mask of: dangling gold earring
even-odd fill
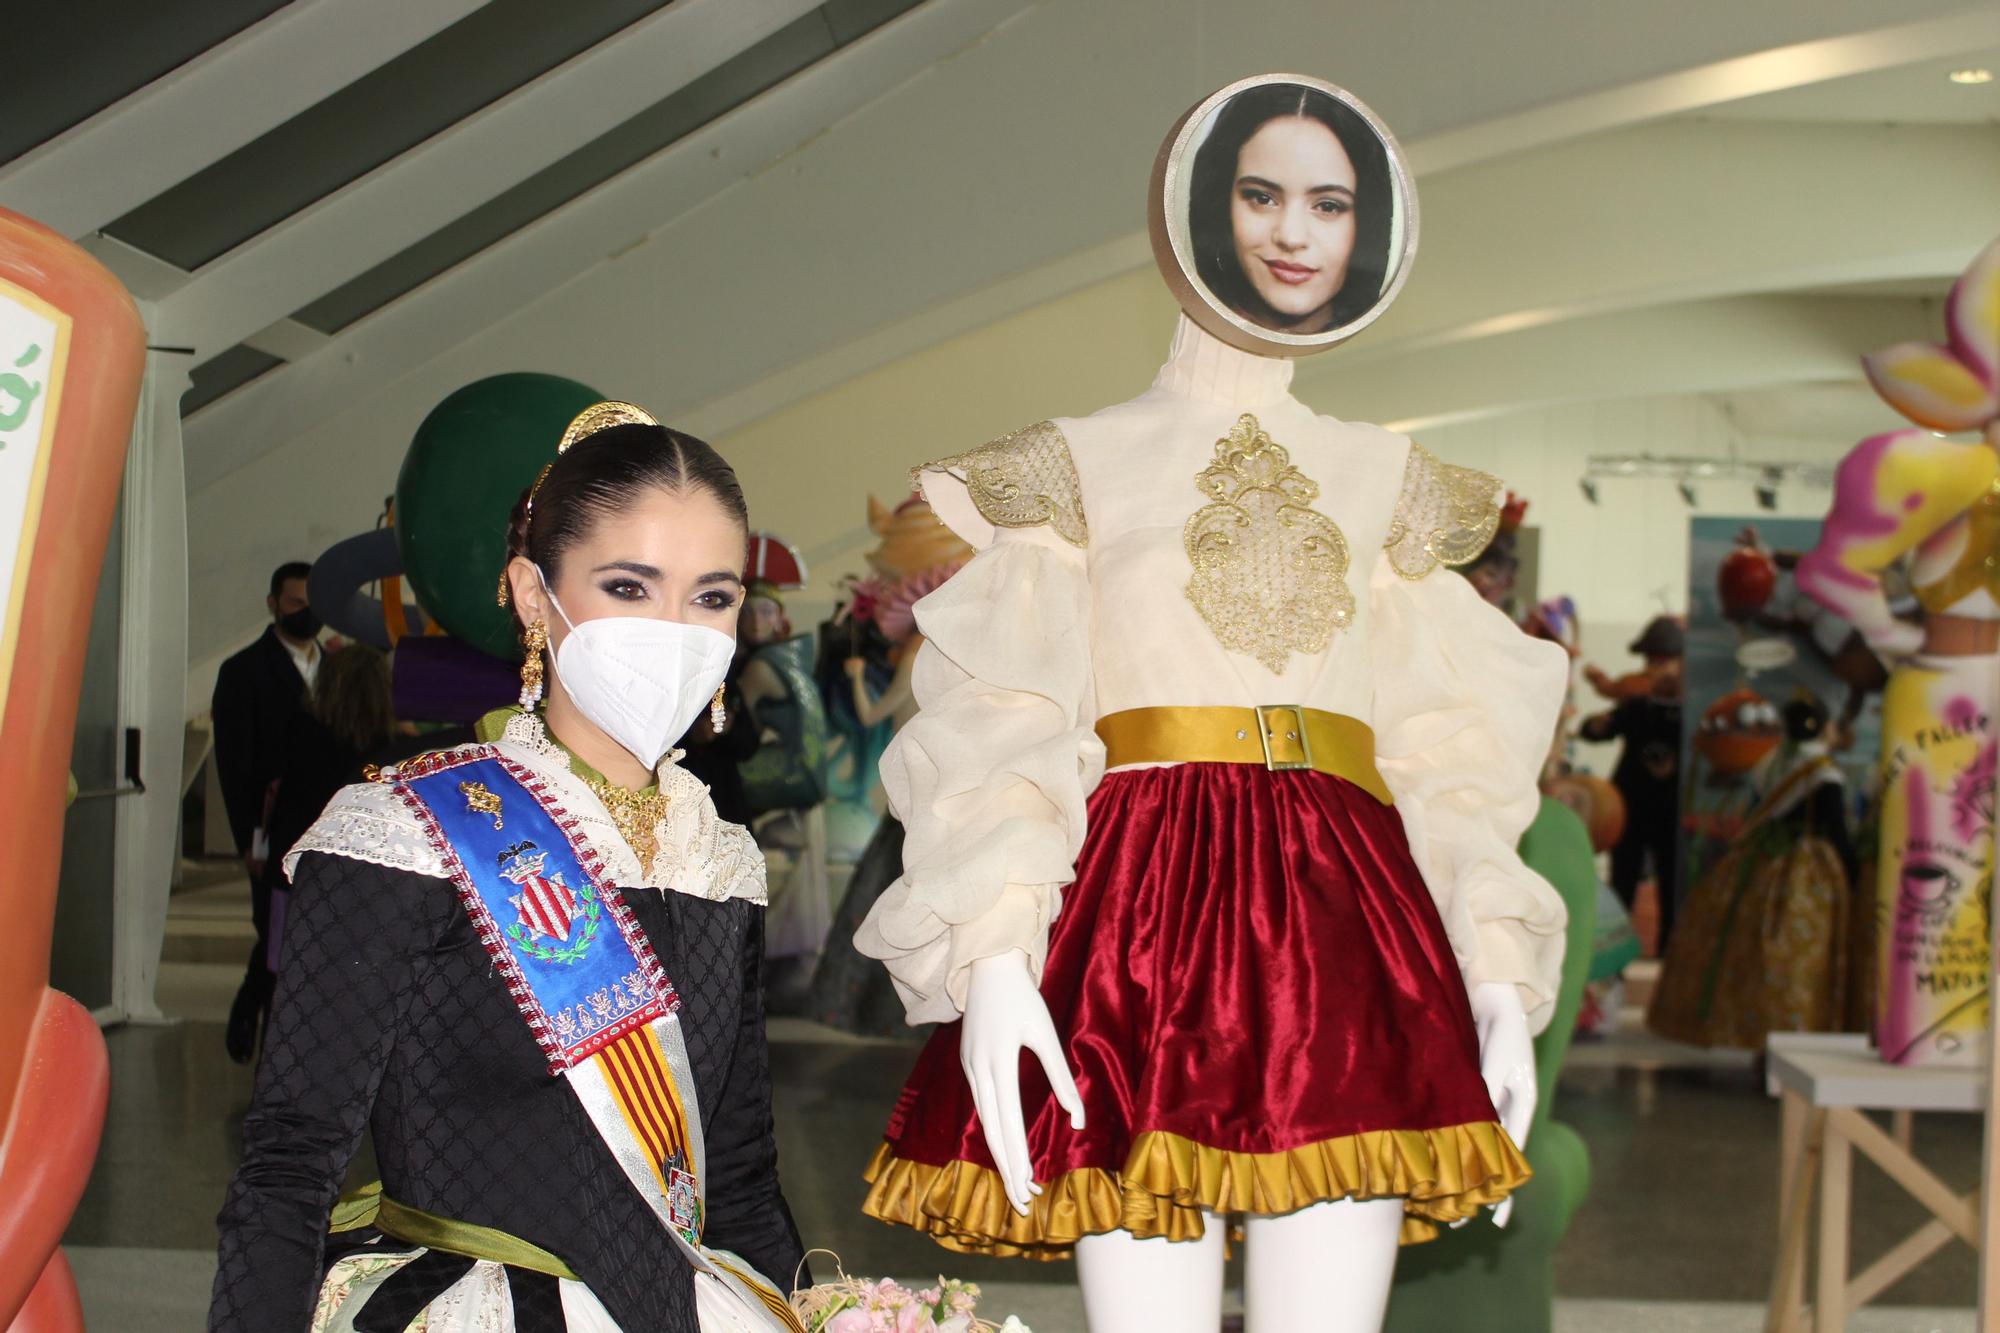
[[[532,711],[544,694],[544,666],[543,653],[547,646],[548,638],[545,624],[538,619],[523,632],[524,656],[520,671],[522,683],[518,706],[524,711]]]
[[[711,725],[714,733],[719,735],[725,730],[727,723],[724,696],[726,685],[718,688],[711,704],[710,715]]]

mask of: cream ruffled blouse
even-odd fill
[[[1536,778],[1555,730],[1569,669],[1560,648],[1528,637],[1461,578],[1434,572],[1478,555],[1498,527],[1498,480],[1441,463],[1400,434],[1316,415],[1289,394],[1293,363],[1231,350],[1182,318],[1169,360],[1146,394],[1085,418],[1048,421],[918,471],[936,513],[979,553],[915,611],[925,641],[912,680],[921,710],[891,744],[880,768],[890,807],[907,828],[903,875],[881,897],[856,936],[857,948],[889,967],[912,1022],[949,1021],[962,1013],[971,962],[1023,949],[1037,976],[1086,832],[1086,801],[1105,771],[1099,717],[1140,707],[1296,704],[1355,717],[1373,726],[1378,761],[1468,983],[1514,983],[1536,1031],[1547,1022],[1557,988],[1567,911],[1552,887],[1522,863],[1514,847],[1539,807]]]

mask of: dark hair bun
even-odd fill
[[[508,558],[524,557],[537,565],[551,581],[557,579],[563,554],[583,541],[601,519],[627,510],[643,492],[656,489],[682,493],[703,492],[713,497],[732,517],[747,527],[747,506],[733,469],[705,441],[656,425],[630,423],[610,426],[583,437],[555,459],[534,486],[522,492],[510,515],[507,539]]]

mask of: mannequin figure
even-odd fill
[[[1565,653],[1524,633],[1448,571],[1484,550],[1499,523],[1498,480],[1440,462],[1400,435],[1316,415],[1290,395],[1291,357],[1333,344],[1373,318],[1403,280],[1415,234],[1406,173],[1385,131],[1344,92],[1279,75],[1222,89],[1177,126],[1155,180],[1155,247],[1185,309],[1168,362],[1147,394],[1086,418],[1045,422],[919,471],[927,500],[979,554],[915,613],[926,643],[913,672],[919,710],[884,756],[884,789],[908,831],[903,873],[866,919],[856,947],[887,965],[912,1023],[937,1022],[870,1168],[869,1214],[924,1230],[950,1249],[1048,1259],[1076,1252],[1092,1333],[1212,1332],[1220,1323],[1225,1215],[1248,1214],[1248,1330],[1379,1328],[1399,1243],[1425,1240],[1502,1200],[1528,1176],[1518,1145],[1535,1111],[1532,1033],[1547,1019],[1561,963],[1562,901],[1513,851],[1539,804],[1536,782],[1567,682]],[[1239,306],[1204,284],[1186,257],[1189,176],[1232,192],[1210,212],[1240,207],[1231,263],[1265,265]],[[1238,158],[1180,171],[1198,132]],[[1375,300],[1332,330],[1299,330],[1352,306],[1357,280]],[[1315,290],[1286,310],[1288,285]]]

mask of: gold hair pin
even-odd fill
[[[605,400],[589,406],[575,416],[567,426],[557,445],[556,453],[559,457],[579,441],[597,432],[614,426],[634,424],[659,426],[660,422],[647,411],[631,403],[615,400]],[[535,497],[554,464],[552,460],[542,468],[530,490],[524,513],[525,522],[532,524]],[[510,598],[506,575],[503,569],[499,583],[497,602],[503,608],[508,605]]]

